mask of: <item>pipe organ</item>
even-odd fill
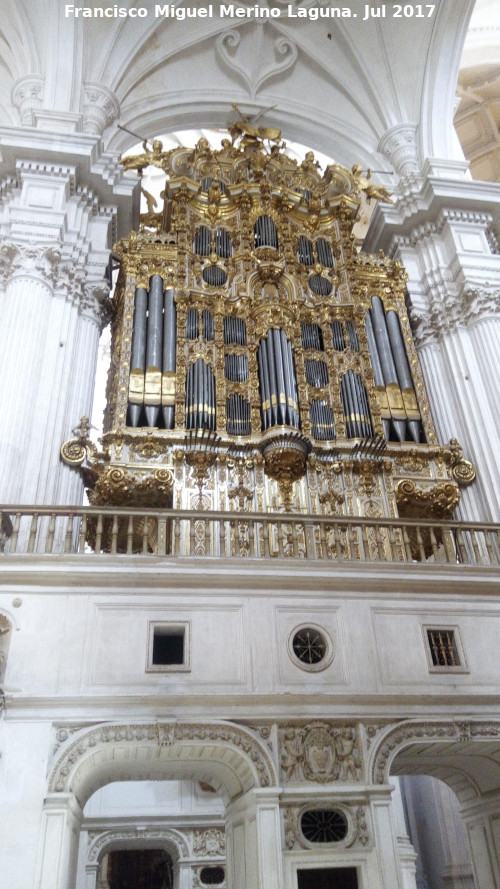
[[[405,308],[405,271],[397,261],[358,253],[352,232],[359,209],[363,181],[356,174],[333,164],[321,173],[310,152],[301,164],[290,158],[279,143],[243,134],[213,150],[203,138],[193,149],[177,148],[165,153],[157,140],[153,151],[123,160],[124,168],[140,170],[152,163],[165,173],[162,212],[144,214],[140,229],[114,246],[121,270],[113,299],[112,361],[108,384],[103,459],[88,472],[95,502],[120,502],[120,486],[147,492],[152,506],[157,504],[154,479],[163,472],[163,493],[168,475],[173,506],[183,508],[202,501],[213,508],[232,509],[237,501],[246,511],[287,510],[394,516],[400,511],[449,510],[458,503],[452,449],[438,446]],[[196,456],[197,442],[203,440],[204,457]],[[198,485],[199,501],[191,500]]]

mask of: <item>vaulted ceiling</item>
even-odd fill
[[[43,78],[42,108],[74,115],[82,111],[86,90],[95,83],[107,88],[119,103],[119,116],[104,133],[105,144],[113,150],[124,150],[133,140],[117,128],[117,123],[145,135],[194,127],[224,126],[234,115],[230,104],[235,101],[249,115],[268,108],[264,121],[281,127],[284,137],[307,144],[349,166],[356,160],[373,167],[380,163],[379,142],[387,131],[400,124],[418,124],[421,156],[457,157],[452,123],[456,81],[461,52],[474,0],[437,0],[433,14],[426,16],[430,7],[423,4],[424,18],[397,16],[398,4],[385,3],[386,17],[365,19],[365,3],[351,0],[349,7],[358,17],[309,19],[288,17],[284,0],[264,0],[260,6],[280,8],[280,18],[205,18],[184,20],[154,18],[152,2],[146,18],[101,19],[65,17],[62,0],[4,0],[0,52],[3,69],[0,90],[0,110],[5,121],[18,126],[20,117],[10,98],[13,85],[28,74]],[[292,8],[328,10],[332,5],[322,0],[296,0]],[[246,10],[254,4],[239,0],[233,5]],[[197,6],[178,0],[171,7]]]

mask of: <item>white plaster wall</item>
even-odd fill
[[[417,565],[406,573],[382,568],[367,578],[363,566],[337,578],[310,566],[295,569],[293,579],[268,569],[267,577],[250,566],[235,576],[235,568],[203,563],[192,567],[195,574],[182,580],[168,561],[158,571],[153,561],[117,557],[104,589],[101,578],[90,581],[76,559],[72,571],[57,571],[57,578],[46,574],[42,586],[37,575],[13,572],[3,585],[0,603],[9,608],[17,589],[22,588],[22,604],[18,610],[19,630],[12,635],[6,674],[6,687],[16,689],[15,700],[20,703],[25,696],[62,696],[62,710],[92,696],[111,719],[120,703],[137,696],[163,701],[162,716],[172,716],[180,705],[220,713],[220,700],[248,700],[248,695],[273,696],[301,696],[313,695],[321,708],[320,695],[347,696],[391,695],[396,702],[403,695],[442,694],[452,697],[464,693],[496,694],[500,670],[498,577],[486,570],[476,578],[438,566],[431,576]],[[147,672],[148,627],[150,622],[190,623],[191,670],[183,672]],[[429,673],[423,631],[425,625],[457,626],[465,654],[465,672]],[[322,627],[331,639],[334,655],[330,664],[317,673],[306,672],[291,658],[286,644],[296,627],[310,623]],[[146,563],[154,568],[154,575],[136,574],[135,568]],[[83,560],[86,566],[95,564],[96,556]]]

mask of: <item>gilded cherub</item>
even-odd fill
[[[163,143],[158,139],[153,140],[153,150],[148,150],[146,140],[143,144],[144,153],[139,155],[129,156],[123,158],[119,161],[123,166],[124,170],[137,170],[140,174],[144,168],[151,165],[163,168],[165,156],[163,152]]]
[[[393,203],[393,202],[387,189],[382,186],[378,186],[371,183],[369,181],[371,177],[371,170],[367,169],[366,178],[362,175],[362,168],[361,164],[355,164],[352,168],[352,173],[355,179],[357,189],[355,190],[365,192],[368,202],[373,198],[388,203]]]

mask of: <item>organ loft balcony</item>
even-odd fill
[[[92,441],[86,416],[60,450],[65,471],[79,471],[88,492],[90,506],[2,506],[2,554],[5,559],[38,557],[89,560],[105,556],[138,560],[255,560],[309,566],[362,565],[457,571],[465,567],[491,571],[500,561],[498,526],[454,521],[462,486],[474,483],[475,472],[456,440],[438,444],[405,305],[406,272],[397,260],[360,253],[353,232],[362,201],[391,201],[388,191],[371,183],[370,172],[355,164],[350,171],[333,163],[322,172],[311,151],[300,164],[288,155],[277,129],[258,130],[243,119],[235,123],[217,151],[201,138],[195,147],[164,151],[159,139],[139,155],[123,158],[124,169],[140,173],[151,165],[165,175],[160,201],[144,190],[147,206],[137,230],[114,245],[113,256],[119,272],[111,304],[111,357],[103,438]]]

